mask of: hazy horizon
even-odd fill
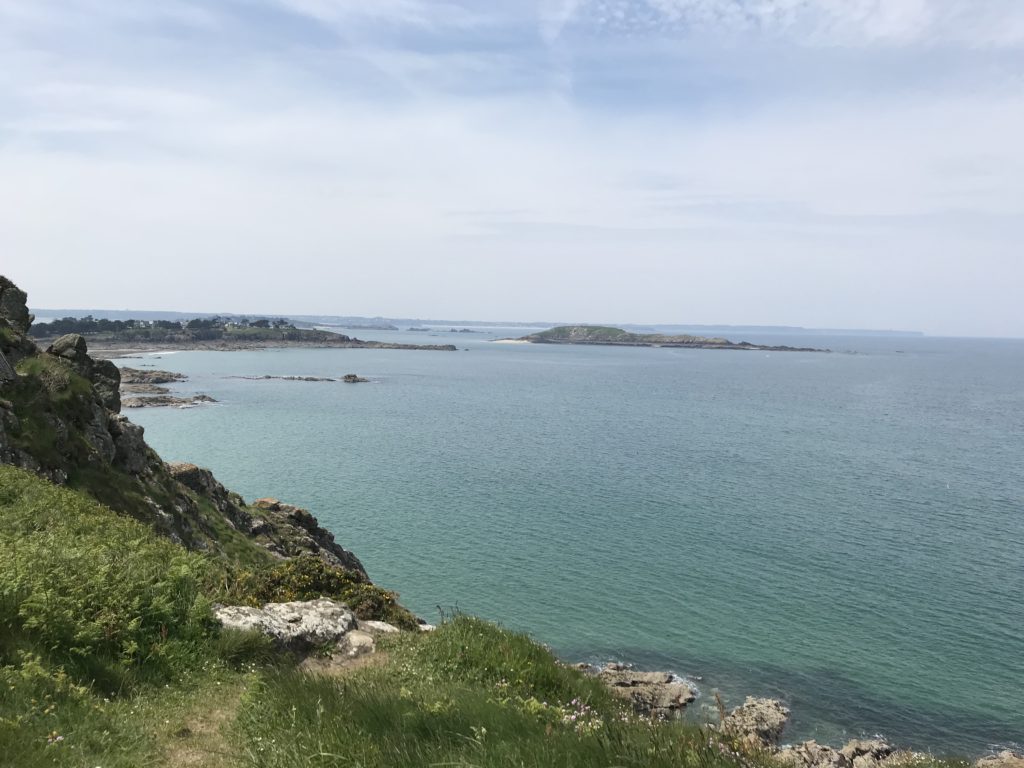
[[[1019,295],[1024,278],[1024,3],[1002,0],[507,0],[481,6],[464,0],[271,0],[127,4],[106,0],[0,1],[0,270],[26,289],[34,306],[209,309],[239,313],[488,318],[543,317],[678,323],[915,330],[943,336],[1024,337]]]
[[[326,313],[292,312],[241,312],[201,310],[188,311],[168,309],[155,310],[72,307],[41,307],[31,306],[29,310],[36,315],[36,322],[69,316],[80,317],[91,315],[113,319],[149,319],[223,316],[232,317],[284,317],[305,321],[322,318],[326,321],[378,321],[451,325],[467,324],[500,327],[533,327],[542,328],[563,325],[589,325],[661,328],[751,329],[769,331],[775,329],[789,331],[827,332],[908,335],[930,335],[916,329],[902,328],[846,328],[764,324],[704,323],[673,321],[653,321],[590,319],[575,319],[507,318],[429,317],[371,315],[353,315]],[[992,338],[1019,338],[1009,336]]]

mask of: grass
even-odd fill
[[[78,434],[62,435],[57,426],[58,422],[78,424],[87,422],[91,415],[91,384],[72,370],[69,366],[54,358],[43,356],[37,356],[21,360],[15,368],[22,378],[4,387],[4,397],[10,401],[19,420],[19,427],[10,435],[14,444],[36,458],[47,468],[58,468],[64,461],[62,451],[83,459],[88,455],[88,447]]]
[[[558,663],[550,653],[526,637],[473,618],[458,616],[432,633],[401,636],[388,644],[389,664],[365,667],[340,678],[310,678],[293,669],[269,674],[248,693],[238,720],[238,746],[245,765],[272,768],[291,766],[494,766],[617,766],[726,768],[739,761],[700,728],[678,723],[657,723],[634,716],[598,682]]]
[[[286,602],[315,599],[324,597],[345,603],[359,619],[386,621],[402,629],[417,630],[418,623],[414,615],[397,602],[397,594],[370,583],[362,574],[326,564],[321,558],[306,554],[258,570],[228,569],[224,589],[219,596],[227,602],[257,606],[270,602]]]
[[[22,470],[0,465],[0,651],[0,762],[25,768],[48,765],[121,767],[164,764],[159,758],[170,742],[163,726],[174,722],[182,711],[204,705],[213,689],[239,683],[270,658],[266,640],[219,632],[213,622],[205,593],[211,562],[155,534],[149,527],[117,514],[84,495],[52,485]]]

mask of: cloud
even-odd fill
[[[458,2],[285,0],[213,5],[171,0],[156,7],[91,0],[0,2],[0,254],[22,254],[36,301],[53,304],[103,301],[104,273],[129,274],[150,306],[172,306],[200,273],[211,277],[205,294],[187,294],[196,308],[498,315],[853,325],[887,324],[1006,332],[1020,260],[1011,248],[1024,237],[1024,85],[1019,74],[1019,11],[997,0],[968,4],[954,0],[758,0],[595,0],[497,3],[482,10]],[[867,292],[889,264],[894,281],[877,324],[826,273]],[[949,282],[986,294],[984,302],[958,304]],[[914,299],[920,321],[896,299],[926,286],[935,294]],[[237,285],[248,306],[220,304],[223,285]],[[306,304],[270,307],[284,284]],[[774,297],[768,289],[782,272],[797,281]],[[271,282],[249,274],[258,262],[276,265]],[[553,283],[531,290],[527,276],[544,273]],[[933,266],[928,278],[912,276],[914,260]],[[694,313],[677,314],[682,291]]]
[[[680,33],[721,35],[750,34],[809,45],[859,45],[879,43],[899,45],[920,43],[982,45],[1018,45],[1024,41],[1024,7],[1015,0],[585,0],[573,4],[576,18],[580,24],[612,28],[621,32]]]

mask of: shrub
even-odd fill
[[[200,592],[207,566],[202,558],[157,535],[140,523],[121,517],[81,494],[55,487],[23,471],[0,466],[0,548],[6,555],[0,562],[0,603],[9,634],[22,635],[50,654],[74,660],[108,659],[125,666],[172,656],[171,641],[191,641],[206,633],[211,626],[209,603]]]
[[[225,597],[230,600],[251,605],[261,605],[268,602],[285,602],[315,599],[325,597],[343,602],[361,619],[387,621],[402,628],[414,629],[418,626],[415,617],[397,602],[398,594],[373,585],[362,574],[327,564],[321,558],[311,555],[302,555],[267,568],[254,571],[239,571]]]

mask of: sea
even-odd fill
[[[901,746],[946,754],[975,754],[1024,744],[1024,340],[742,334],[750,342],[831,348],[830,354],[494,343],[525,329],[483,328],[474,333],[359,331],[353,335],[385,341],[457,344],[457,352],[337,349],[162,353],[120,362],[183,372],[190,377],[176,391],[208,393],[216,405],[129,411],[164,459],[197,462],[250,500],[268,495],[311,509],[344,547],[357,553],[375,582],[399,592],[403,603],[430,622],[458,609],[529,633],[567,661],[621,661],[690,678],[701,693],[689,716],[714,718],[716,692],[732,707],[749,695],[781,697],[793,711],[785,741],[838,742],[878,734]],[[350,372],[369,378],[368,384],[246,379],[246,375],[340,377]]]

